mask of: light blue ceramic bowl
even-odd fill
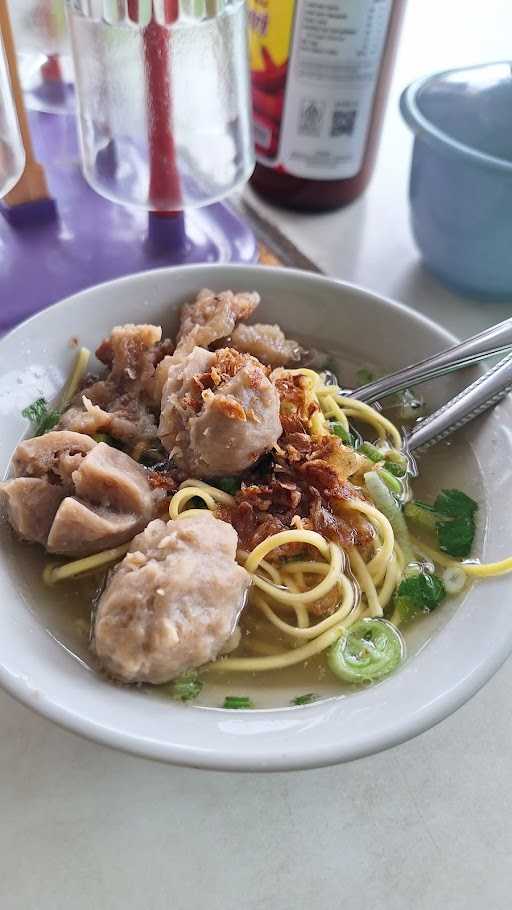
[[[415,135],[410,185],[411,218],[414,235],[426,265],[442,281],[459,292],[484,299],[512,299],[512,63],[502,62],[442,72],[414,82],[402,94],[400,104],[402,114]]]

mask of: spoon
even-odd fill
[[[491,369],[429,416],[419,422],[411,432],[405,434],[406,447],[408,451],[418,453],[445,439],[454,432],[497,404],[512,390],[512,354],[510,354]]]
[[[350,396],[366,403],[371,403],[403,390],[412,385],[416,385],[468,366],[488,357],[499,354],[512,347],[512,318],[509,318],[446,350],[351,391]]]

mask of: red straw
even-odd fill
[[[59,55],[55,54],[53,55],[49,55],[45,63],[41,67],[41,74],[44,82],[63,82],[62,72]]]
[[[148,134],[150,175],[149,196],[151,204],[160,205],[162,199],[172,198],[178,206],[181,201],[181,189],[176,158],[176,150],[172,128],[173,117],[171,75],[171,37],[165,27],[157,23],[153,11],[150,23],[144,29],[143,34],[145,63],[147,76],[146,91],[148,110]],[[179,12],[179,0],[163,0],[165,25],[170,25],[177,20]],[[138,0],[128,0],[128,14],[134,21],[138,21]]]

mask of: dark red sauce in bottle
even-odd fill
[[[249,0],[253,100],[257,164],[251,183],[256,191],[276,204],[304,211],[325,211],[349,204],[364,191],[372,175],[406,0]]]

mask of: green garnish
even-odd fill
[[[231,495],[235,495],[239,491],[241,487],[241,483],[237,478],[233,477],[224,477],[216,480],[215,485],[221,490]]]
[[[394,671],[401,662],[404,654],[404,642],[397,628],[384,619],[367,618],[358,621],[327,650],[327,663],[330,670],[339,678],[345,682],[354,683],[372,682],[380,679]]]
[[[195,699],[200,693],[203,687],[203,683],[196,671],[189,671],[176,679],[172,685],[172,693],[173,697],[184,702]]]
[[[388,488],[391,492],[399,495],[403,492],[402,487],[399,480],[391,473],[385,468],[380,468],[378,471],[379,476],[384,482]]]
[[[318,700],[320,696],[316,694],[312,693],[309,693],[299,696],[298,696],[291,701],[291,704],[297,706],[310,704]]]
[[[223,707],[226,709],[236,710],[241,709],[249,709],[254,707],[253,703],[249,697],[245,696],[226,696]]]
[[[399,586],[395,599],[394,606],[398,611],[402,620],[407,621],[412,619],[422,613],[428,613],[435,609],[446,598],[446,589],[440,578],[434,574],[416,574],[405,578]]]
[[[360,447],[358,451],[363,454],[375,463],[383,461],[385,458],[385,454],[374,445],[368,442],[364,442]]]
[[[40,436],[50,431],[60,421],[60,415],[58,411],[49,408],[45,397],[41,397],[22,410],[22,416],[29,420],[32,424],[34,428],[34,436]]]
[[[414,523],[425,530],[435,531],[440,518],[432,507],[425,503],[417,500],[405,504],[404,512],[406,519]]]
[[[420,501],[415,501],[406,505],[405,514],[407,518],[425,529],[436,532],[439,546],[442,551],[453,557],[465,558],[470,555],[475,533],[475,513],[478,508],[477,503],[460,490],[444,490],[440,493],[432,506]]]
[[[475,520],[474,515],[478,508],[477,503],[461,491],[455,490],[443,490],[435,500],[434,507],[437,513],[451,520],[439,524],[437,528],[438,541],[441,550],[454,557],[466,557],[470,554],[475,534]]]
[[[372,470],[364,475],[365,483],[371,498],[376,506],[385,516],[391,524],[397,540],[402,550],[406,566],[415,562],[415,557],[411,543],[408,529],[401,506],[380,477],[379,472]]]
[[[407,468],[406,464],[394,461],[386,460],[384,464],[385,469],[395,477],[402,478],[407,475]]]
[[[331,433],[342,440],[345,445],[353,446],[353,439],[351,435],[341,422],[334,421],[330,423],[330,427]]]

